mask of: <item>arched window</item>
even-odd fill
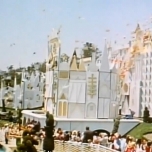
[[[96,105],[93,103],[89,103],[87,106],[87,115],[85,115],[89,118],[95,118],[96,116]]]
[[[67,102],[63,102],[63,116],[66,116],[67,114]]]
[[[67,111],[68,105],[67,101],[59,101],[58,108],[58,116],[65,117],[67,116]]]
[[[59,102],[58,107],[58,116],[61,116],[62,114],[62,102]]]

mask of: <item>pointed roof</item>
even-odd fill
[[[70,70],[76,71],[77,69],[77,57],[76,50],[74,50],[74,51],[70,65]]]
[[[135,28],[135,33],[139,31],[140,31],[141,27],[140,29],[140,26],[138,22],[136,29]]]
[[[70,68],[70,70],[75,71],[77,70],[77,64],[76,57],[74,55]]]
[[[86,71],[85,66],[82,58],[81,60],[80,58],[79,69],[77,70],[82,71]]]
[[[111,70],[112,73],[116,73],[117,75],[118,71],[116,68],[116,66],[115,64]]]
[[[72,56],[77,56],[76,50],[75,49]]]
[[[98,68],[96,64],[96,52],[92,52],[92,60],[88,67],[88,70],[92,72],[97,72],[98,70]]]
[[[66,100],[65,94],[63,92],[61,96],[60,95],[60,100]]]
[[[106,43],[105,41],[105,46],[102,57],[101,64],[99,71],[106,72],[110,72],[110,68],[108,56],[108,52]]]

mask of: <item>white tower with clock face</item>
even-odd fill
[[[55,30],[53,30],[51,36],[49,37],[48,46],[48,57],[46,61],[46,83],[45,100],[45,110],[50,112],[51,113],[56,114],[54,105],[57,99],[57,87],[58,83],[56,79],[55,75],[58,75],[59,66],[60,58],[60,42],[58,32]]]
[[[59,37],[57,33],[57,31],[53,30],[51,36],[49,37],[48,46],[48,56],[47,63],[50,64],[50,68],[53,68],[54,69],[58,67],[59,58],[60,54],[60,42]]]

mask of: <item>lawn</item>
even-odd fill
[[[8,121],[2,120],[0,120],[0,127],[2,127],[6,124],[12,124]]]
[[[136,127],[131,130],[128,134],[129,135],[130,135],[136,138],[142,138],[142,137],[145,133],[152,132],[152,124],[150,123],[143,123],[145,122],[141,123]]]

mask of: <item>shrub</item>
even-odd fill
[[[53,138],[54,132],[54,119],[53,115],[48,112],[47,111],[46,117],[46,121],[45,132],[45,136],[43,144],[43,150],[47,151],[51,151],[54,150],[54,136]]]
[[[36,140],[31,136],[32,132],[27,130],[26,129],[23,133],[23,142],[22,143],[17,145],[17,151],[20,152],[37,152],[37,151],[34,145],[38,145],[38,141]]]
[[[144,110],[143,121],[147,123],[149,122],[149,115],[150,117],[149,111],[147,107],[146,106]]]
[[[114,126],[113,127],[112,134],[117,133],[119,128],[120,122],[121,117],[116,117],[118,118],[114,119]]]

